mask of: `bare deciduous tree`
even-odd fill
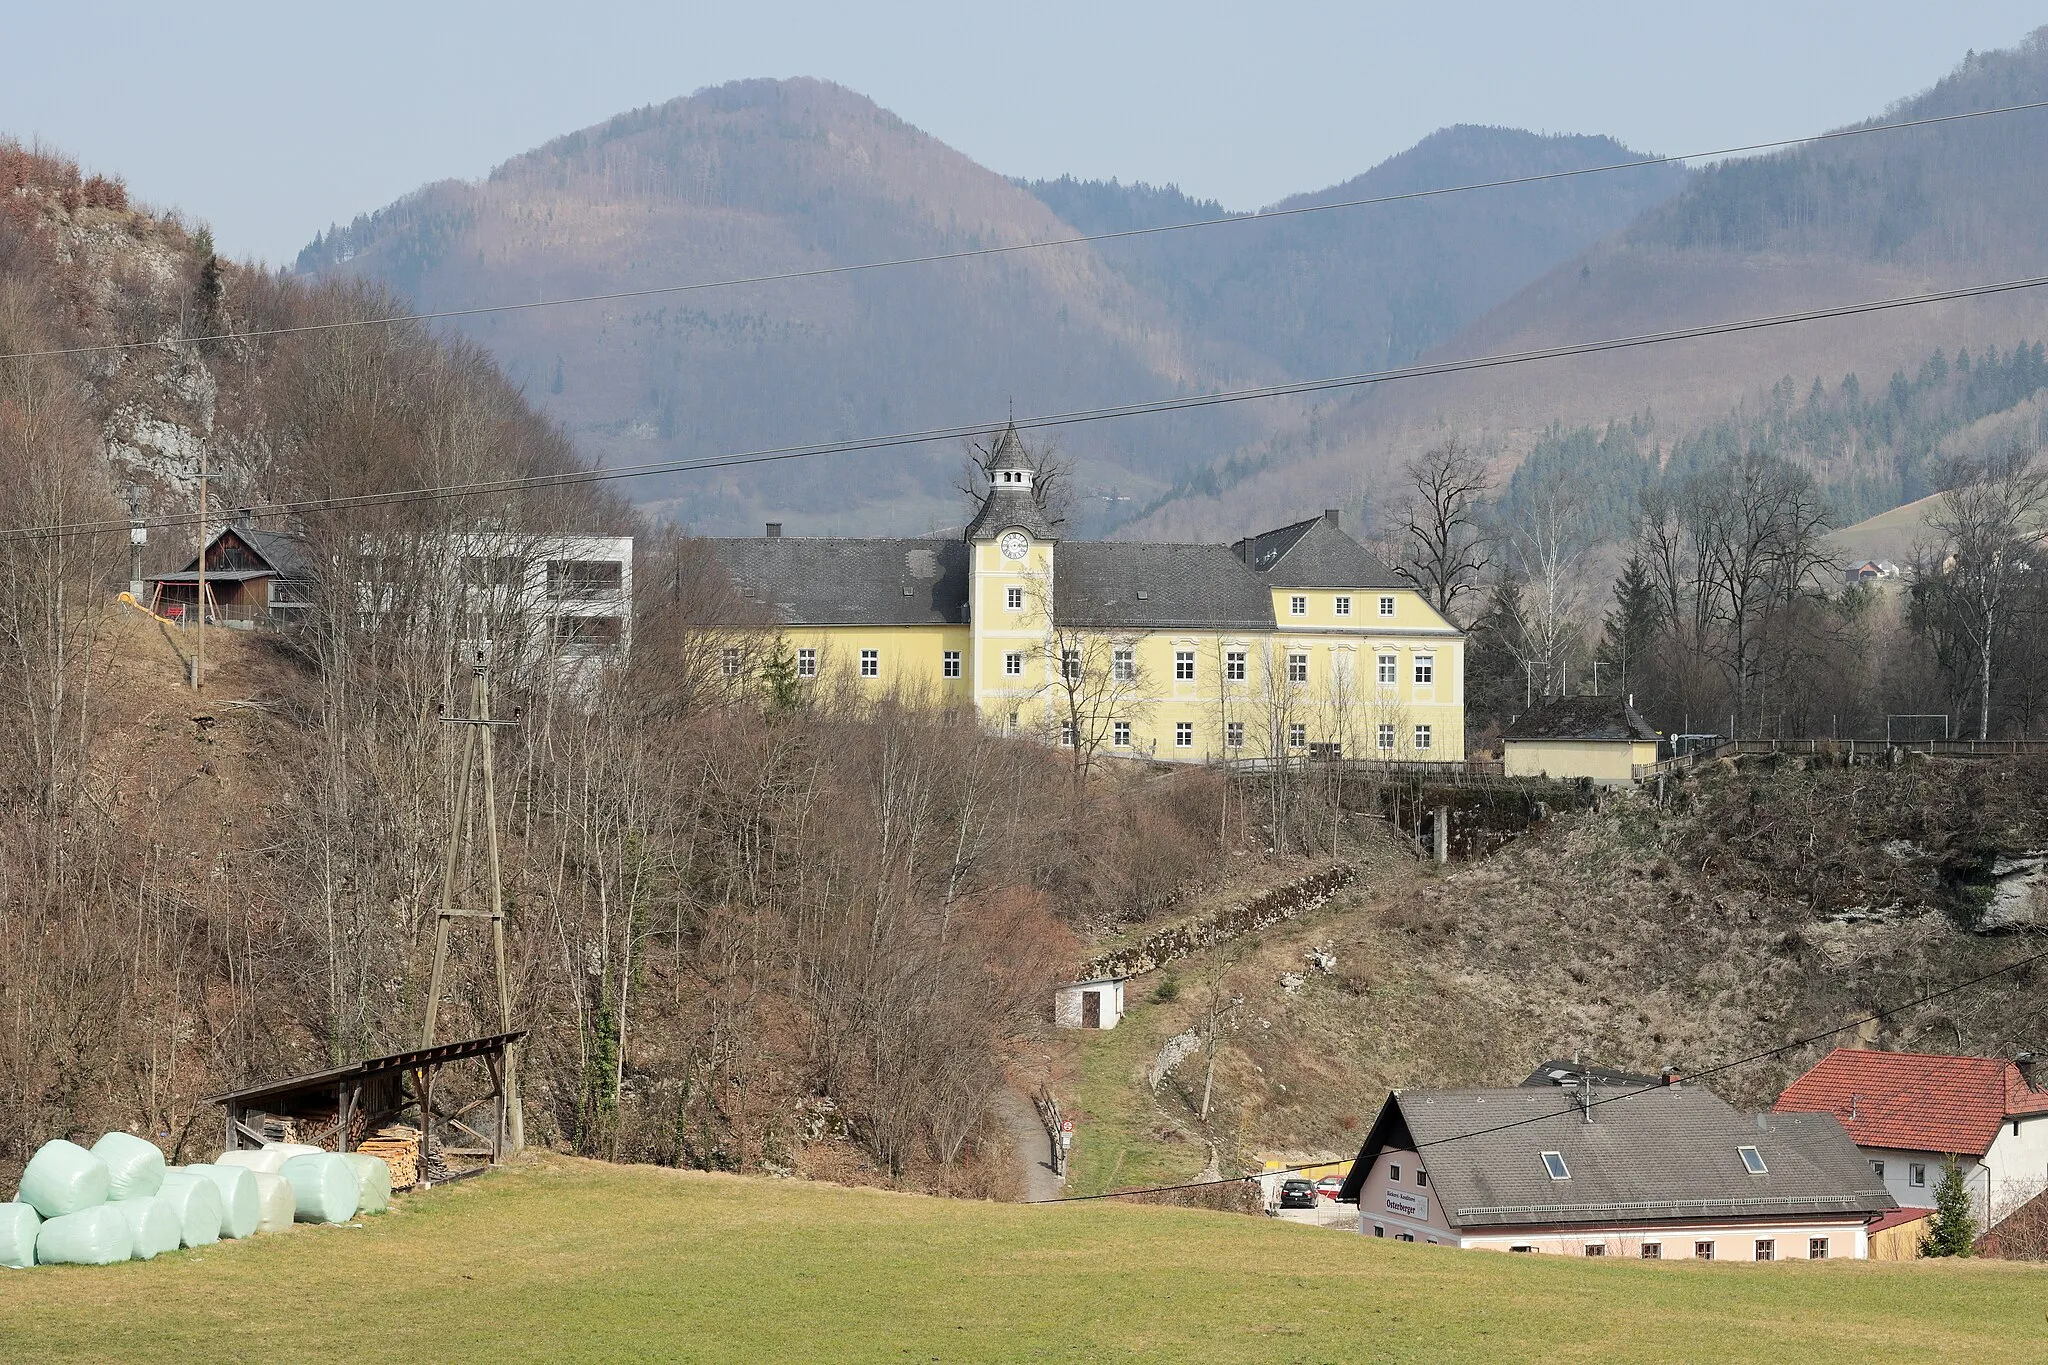
[[[1480,519],[1481,503],[1492,487],[1492,479],[1480,454],[1453,436],[1413,458],[1402,471],[1409,490],[1392,529],[1400,547],[1399,571],[1439,613],[1456,624],[1459,599],[1474,591],[1490,560],[1491,540]]]
[[[2033,451],[2015,446],[1982,462],[1954,469],[1927,524],[1947,542],[1930,587],[1938,590],[1956,631],[1968,641],[1975,656],[1979,739],[1989,738],[1991,724],[1994,653],[2024,574],[2048,570],[2048,565],[2036,565],[2048,510],[2048,477],[2035,467]]]

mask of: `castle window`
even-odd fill
[[[874,678],[879,676],[879,654],[877,649],[863,649],[860,653],[860,676],[867,678]]]
[[[1243,748],[1245,741],[1245,724],[1239,720],[1226,723],[1226,746],[1232,748]]]
[[[1070,684],[1081,681],[1083,673],[1083,666],[1079,648],[1067,648],[1062,651],[1061,667],[1063,680]]]
[[[1243,682],[1246,678],[1246,668],[1247,654],[1243,651],[1228,651],[1225,657],[1225,680]]]
[[[1398,681],[1398,657],[1392,654],[1382,654],[1377,656],[1378,672],[1378,682],[1384,686],[1394,686]]]
[[[1293,748],[1302,748],[1306,746],[1306,728],[1304,723],[1291,723],[1288,727],[1288,747]]]
[[[1191,650],[1176,650],[1175,655],[1175,677],[1177,681],[1193,681],[1195,677],[1195,653]]]
[[[1135,661],[1134,650],[1127,648],[1120,648],[1113,651],[1112,664],[1112,679],[1117,682],[1130,682],[1135,680]]]
[[[1347,595],[1340,595],[1334,598],[1334,614],[1339,617],[1347,617],[1351,616],[1352,598]]]
[[[1193,732],[1193,723],[1184,721],[1175,723],[1175,747],[1192,748],[1194,743]]]
[[[797,675],[802,678],[813,678],[817,676],[817,650],[813,648],[802,648],[797,651]]]
[[[740,648],[729,647],[722,650],[722,665],[725,676],[735,678],[741,676],[743,669],[743,653]]]
[[[1010,610],[1021,610],[1024,605],[1024,589],[1020,586],[1008,586],[1006,590],[1006,607]]]
[[[1433,683],[1433,656],[1427,655],[1415,655],[1414,660],[1414,680],[1417,685],[1429,685]]]
[[[1287,657],[1287,676],[1290,683],[1307,683],[1309,675],[1309,655],[1305,653],[1289,653]]]
[[[1384,752],[1391,752],[1395,747],[1395,737],[1396,727],[1390,723],[1382,723],[1377,726],[1377,732],[1376,736],[1378,749]]]
[[[949,678],[958,678],[962,676],[962,656],[960,651],[949,650],[942,653],[942,666],[943,676]]]
[[[1117,721],[1113,723],[1112,736],[1112,742],[1115,747],[1126,748],[1131,745],[1131,724],[1127,721]]]
[[[1004,655],[1004,672],[1006,676],[1015,677],[1022,677],[1024,670],[1024,655],[1020,652],[1011,652]]]
[[[1070,720],[1060,722],[1060,745],[1064,747],[1073,747],[1075,740],[1075,730],[1074,723]]]
[[[1395,605],[1396,599],[1392,596],[1380,596],[1378,600],[1378,615],[1383,618],[1389,618],[1395,616]]]
[[[1419,724],[1414,727],[1414,748],[1420,751],[1429,750],[1432,746],[1432,726],[1425,724]]]
[[[1306,616],[1308,598],[1304,595],[1295,595],[1290,597],[1290,615],[1297,616]]]

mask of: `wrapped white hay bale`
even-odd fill
[[[111,1175],[106,1164],[87,1150],[61,1138],[42,1145],[24,1169],[18,1200],[32,1205],[44,1219],[53,1219],[82,1211],[107,1201]]]
[[[155,1195],[161,1185],[166,1163],[163,1153],[151,1142],[126,1132],[110,1131],[102,1136],[90,1151],[108,1166],[110,1180],[107,1198],[117,1201]]]
[[[35,1249],[41,1217],[31,1205],[22,1202],[0,1203],[0,1267],[19,1269],[31,1268],[36,1262]]]
[[[216,1185],[221,1196],[223,1207],[222,1237],[234,1239],[247,1238],[257,1231],[261,1216],[260,1199],[256,1185],[254,1172],[239,1166],[196,1163],[183,1169],[204,1175]]]
[[[299,1143],[272,1143],[258,1149],[242,1149],[223,1152],[214,1164],[240,1166],[255,1172],[279,1174],[285,1162],[295,1156],[319,1154],[323,1149]]]
[[[291,1186],[282,1176],[267,1172],[255,1171],[250,1173],[258,1191],[260,1211],[259,1232],[268,1234],[290,1230],[295,1221],[295,1200]]]
[[[181,1244],[189,1248],[219,1241],[225,1211],[218,1187],[202,1173],[197,1173],[188,1168],[172,1168],[167,1170],[158,1198],[171,1206],[179,1221]]]
[[[383,1213],[388,1209],[392,1184],[390,1167],[382,1158],[364,1153],[346,1153],[341,1156],[348,1163],[355,1174],[358,1186],[358,1203],[357,1212],[365,1214]]]
[[[170,1203],[158,1196],[143,1196],[109,1203],[109,1207],[117,1209],[127,1220],[133,1242],[132,1257],[138,1260],[149,1260],[162,1253],[179,1249],[182,1241],[182,1228],[177,1214]]]
[[[286,1162],[280,1173],[293,1189],[296,1221],[312,1223],[344,1223],[355,1214],[359,1196],[357,1175],[346,1158],[336,1154],[322,1153],[296,1156]]]
[[[36,1259],[39,1264],[108,1265],[132,1259],[134,1242],[129,1223],[119,1204],[103,1203],[79,1212],[51,1218],[41,1225],[36,1240]]]

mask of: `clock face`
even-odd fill
[[[1000,552],[1004,558],[1015,561],[1024,559],[1028,552],[1029,544],[1028,538],[1021,532],[1012,531],[1003,535],[999,542]]]

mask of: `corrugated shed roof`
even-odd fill
[[[1231,546],[1231,553],[1254,571],[1262,575],[1269,587],[1293,587],[1317,589],[1365,589],[1409,587],[1405,580],[1331,522],[1326,515],[1244,539]]]
[[[1060,545],[1054,557],[1054,617],[1060,625],[1095,628],[1138,628],[1207,627],[1266,631],[1275,626],[1269,587],[1223,546],[1120,542],[1075,542]]]
[[[1682,1084],[1649,1089],[1593,1087],[1593,1122],[1584,1122],[1574,1090],[1538,1088],[1400,1092],[1390,1097],[1352,1170],[1359,1184],[1380,1150],[1419,1150],[1436,1197],[1452,1227],[1613,1224],[1680,1218],[1877,1214],[1897,1206],[1840,1125],[1825,1114],[1744,1115],[1703,1088]],[[1552,1180],[1541,1158],[1546,1150],[1562,1154],[1570,1178]],[[1756,1147],[1765,1173],[1750,1174],[1738,1149]],[[1344,1195],[1357,1196],[1350,1177]]]
[[[1580,696],[1553,700],[1515,720],[1503,733],[1503,739],[1552,739],[1653,742],[1660,737],[1656,730],[1620,696]]]
[[[2008,1116],[2048,1113],[2048,1092],[2031,1089],[2017,1065],[2003,1059],[1836,1049],[1787,1087],[1773,1107],[1780,1112],[1816,1112],[1834,1115],[1859,1145],[1961,1155],[1984,1155]]]
[[[968,548],[965,542],[953,539],[888,539],[759,537],[716,539],[709,542],[743,595],[770,608],[785,625],[901,625],[956,624],[962,622],[968,590]]]

